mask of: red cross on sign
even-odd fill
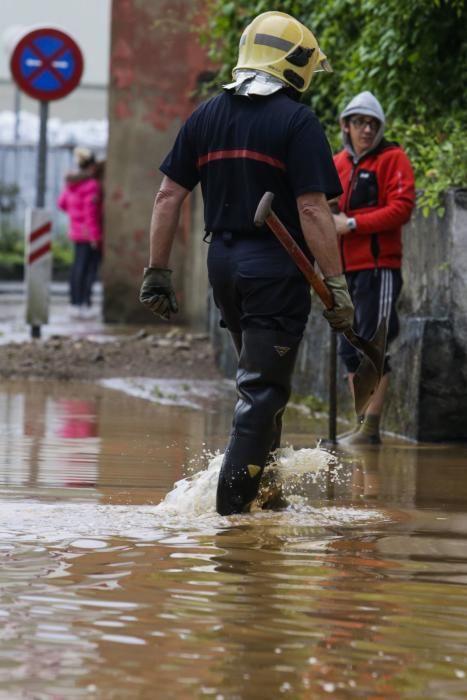
[[[54,28],[41,28],[32,31],[23,36],[15,47],[10,60],[10,68],[14,79],[20,88],[31,97],[44,101],[59,99],[67,95],[79,84],[83,70],[83,58],[80,48],[70,36],[62,31]]]

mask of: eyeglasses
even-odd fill
[[[371,118],[358,117],[354,117],[350,119],[350,123],[358,129],[363,129],[369,127],[371,131],[376,131],[379,126],[379,122],[377,119]]]

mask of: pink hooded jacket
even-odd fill
[[[68,234],[70,239],[75,242],[92,242],[100,244],[102,237],[102,188],[99,180],[80,174],[72,174],[66,177],[67,183],[57,202],[58,207],[68,214],[70,221]]]

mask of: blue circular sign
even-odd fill
[[[23,36],[16,46],[11,57],[10,66],[13,77],[20,88],[31,97],[44,101],[59,99],[70,93],[79,83],[82,75],[84,63],[81,51],[75,41],[68,35],[60,30],[52,28],[42,28],[34,30]]]

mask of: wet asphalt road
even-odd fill
[[[106,333],[107,329],[102,320],[102,285],[99,283],[94,286],[94,302],[96,315],[93,319],[79,320],[71,318],[68,309],[68,284],[64,282],[52,282],[50,287],[49,304],[49,322],[41,327],[41,338],[48,338],[54,335],[84,335],[88,332],[93,335]],[[25,322],[25,297],[24,284],[20,282],[0,282],[0,344],[25,341],[31,338],[31,327]]]

